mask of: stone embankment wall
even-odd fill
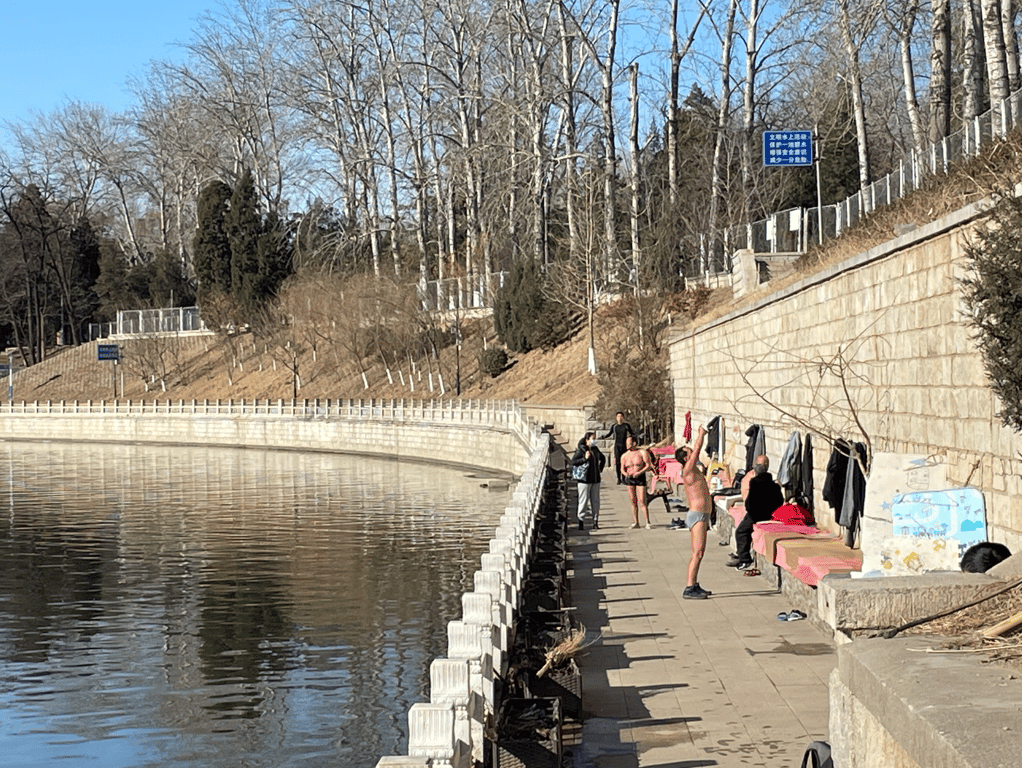
[[[731,466],[745,468],[745,430],[754,423],[765,427],[767,453],[776,467],[792,431],[813,432],[816,513],[822,525],[835,529],[832,513],[820,496],[831,445],[824,437],[869,441],[872,450],[931,456],[945,463],[950,484],[976,487],[985,494],[988,538],[1005,543],[1014,551],[1022,549],[1022,519],[1016,500],[1022,492],[1019,457],[1022,441],[995,416],[1000,406],[988,385],[978,350],[964,316],[960,280],[967,272],[964,250],[976,226],[983,223],[983,204],[976,204],[754,300],[717,320],[674,332],[670,344],[677,438],[680,444],[686,411],[692,414],[693,431],[716,415],[723,416],[727,445],[732,445]]]
[[[487,469],[503,475],[520,475],[528,463],[534,426],[514,402],[387,400],[348,400],[340,401],[174,401],[59,403],[0,403],[0,439],[140,443],[241,447],[363,454]]]

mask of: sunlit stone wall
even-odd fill
[[[945,464],[949,486],[971,485],[985,496],[988,538],[1022,549],[1022,520],[1016,501],[1022,494],[1021,440],[997,418],[999,403],[990,389],[971,330],[965,321],[960,281],[967,267],[965,249],[977,225],[983,225],[983,205],[973,205],[791,284],[772,290],[768,282],[759,298],[718,319],[673,333],[670,346],[677,438],[680,442],[687,412],[691,412],[693,434],[715,415],[723,416],[726,445],[733,445],[731,467],[745,467],[746,428],[755,423],[765,427],[767,453],[776,466],[793,431],[813,432],[817,519],[833,528],[832,512],[820,496],[831,446],[824,436],[861,441],[867,436],[873,451],[929,456]]]

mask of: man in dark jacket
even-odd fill
[[[606,458],[596,444],[596,432],[590,431],[578,442],[576,450],[571,460],[572,474],[577,483],[578,499],[577,513],[579,530],[584,530],[584,524],[586,508],[590,507],[592,518],[592,529],[598,529],[600,502],[599,496],[601,476],[606,464]]]
[[[740,570],[746,570],[752,567],[753,559],[751,546],[754,523],[770,520],[774,512],[784,503],[782,490],[768,470],[769,462],[767,455],[760,455],[755,458],[754,472],[743,478],[742,488],[745,501],[745,514],[735,529],[735,539],[737,551],[726,564],[730,567],[734,567]]]
[[[634,432],[629,424],[624,421],[624,414],[620,411],[615,416],[616,422],[610,429],[603,439],[609,438],[613,436],[614,440],[613,458],[618,484],[622,484],[623,478],[620,465],[622,457],[626,450],[626,440],[628,436],[636,437]]]

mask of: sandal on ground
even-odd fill
[[[743,572],[746,577],[752,577],[761,575],[761,571],[754,568],[750,568]]]

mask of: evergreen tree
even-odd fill
[[[195,291],[185,272],[184,266],[179,256],[171,250],[164,249],[157,252],[145,266],[145,286],[150,304],[153,308],[191,306],[195,301]]]
[[[260,296],[264,299],[275,295],[283,282],[291,272],[292,255],[289,234],[277,215],[271,211],[265,218],[257,245],[258,284]]]
[[[533,259],[526,259],[513,265],[503,287],[497,293],[494,300],[494,328],[503,344],[511,350],[522,353],[538,348],[552,346],[567,338],[570,328],[570,317],[562,304],[545,297],[543,290],[543,279]]]
[[[231,195],[229,208],[225,215],[225,226],[230,246],[231,293],[237,306],[246,314],[250,314],[261,303],[262,293],[258,247],[263,230],[252,172],[246,169]]]
[[[230,294],[232,277],[231,246],[226,227],[225,218],[232,192],[229,186],[220,181],[213,181],[201,190],[197,206],[197,230],[193,243],[193,264],[197,281],[197,298],[201,306],[214,296]]]
[[[1000,200],[991,211],[991,228],[979,228],[979,240],[965,249],[972,266],[971,276],[961,280],[970,323],[978,331],[977,340],[991,387],[1000,400],[1002,407],[998,414],[1003,424],[1017,432],[1022,431],[1022,200],[1011,194]]]

